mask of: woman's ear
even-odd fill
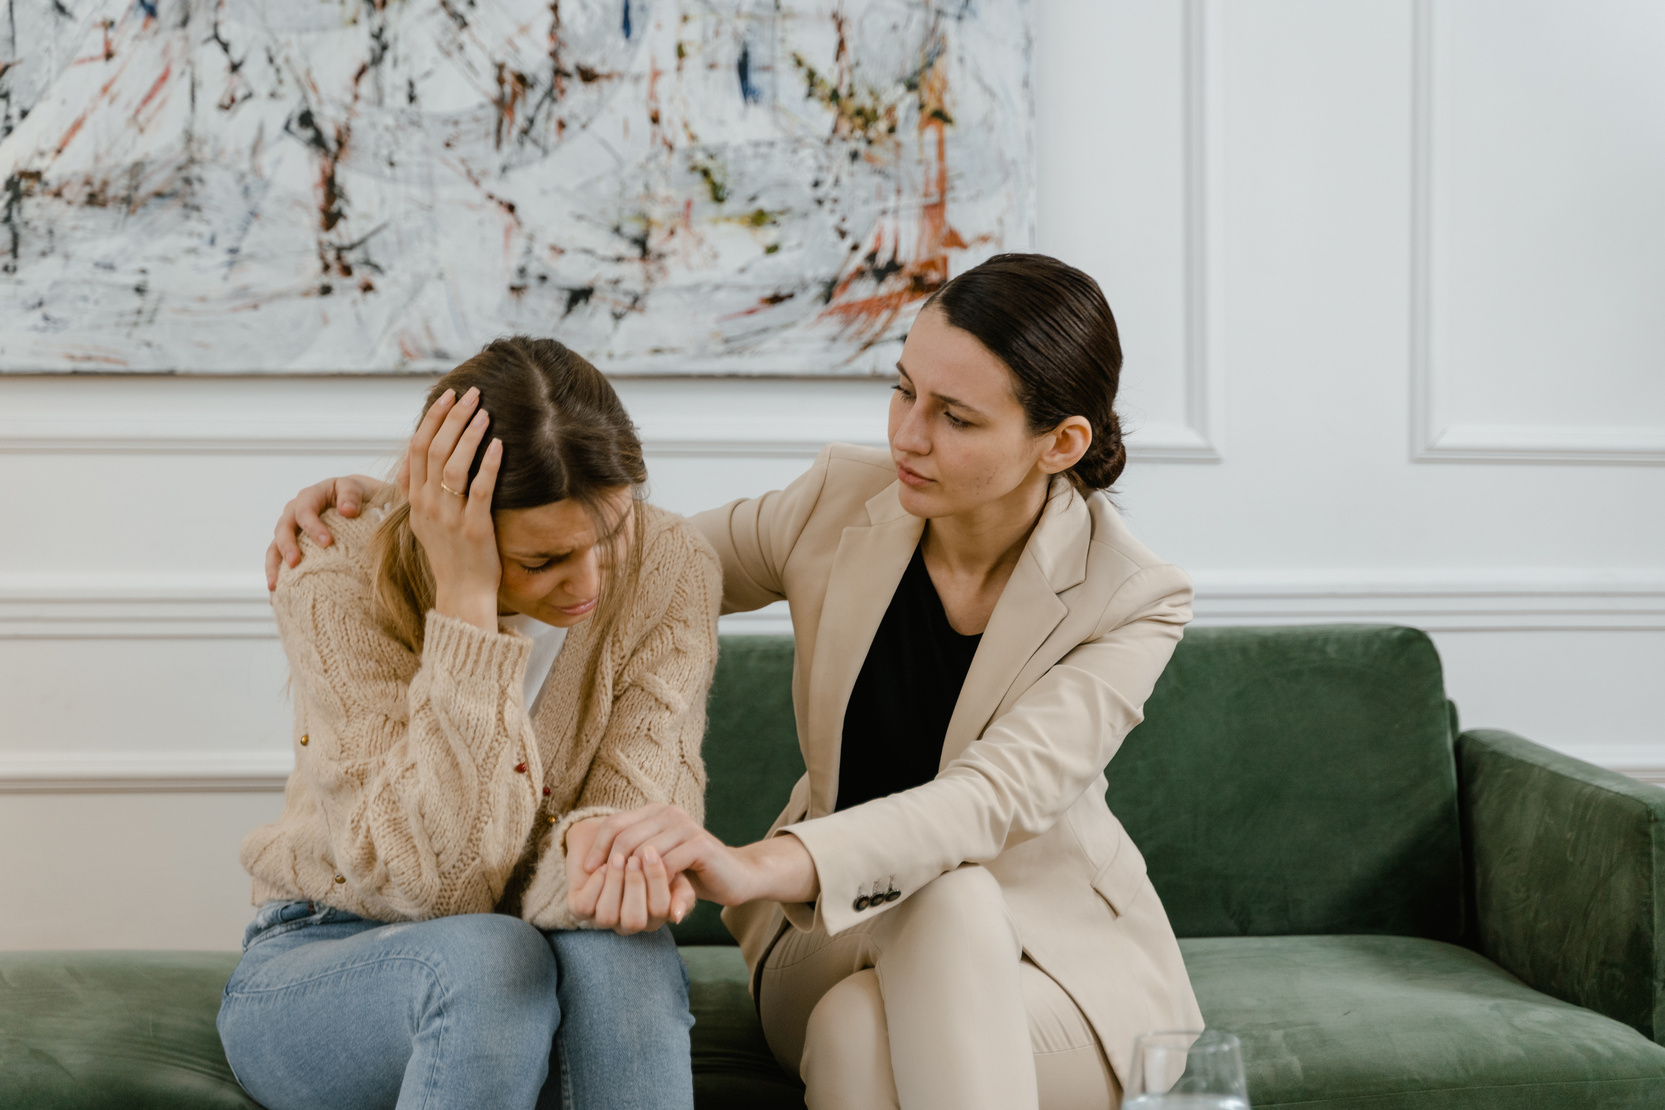
[[[1070,416],[1049,432],[1043,435],[1043,450],[1037,464],[1045,474],[1057,474],[1072,468],[1085,454],[1092,443],[1092,431],[1089,422],[1082,416]]]

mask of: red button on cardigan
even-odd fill
[[[516,765],[514,769],[517,773],[526,773],[527,767],[525,763],[521,762]]]

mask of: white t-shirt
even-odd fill
[[[566,629],[550,625],[523,614],[512,614],[500,617],[500,623],[506,628],[530,638],[533,642],[524,678],[524,704],[529,715],[533,712],[538,697],[550,673],[566,636]]]

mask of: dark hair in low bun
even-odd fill
[[[1114,407],[1122,361],[1117,325],[1100,287],[1089,275],[1050,256],[1028,253],[1000,254],[950,280],[925,305],[942,311],[949,324],[970,334],[1007,366],[1014,377],[1016,395],[1033,434],[1045,433],[1072,415],[1084,417],[1092,429],[1092,443],[1085,454],[1066,475],[1082,494],[1112,486],[1125,468],[1126,454],[1120,423]]]

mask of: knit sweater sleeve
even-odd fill
[[[421,919],[458,913],[489,911],[501,895],[535,819],[542,768],[521,691],[531,643],[525,637],[486,631],[434,612],[427,614],[423,647],[419,659],[375,619],[368,576],[343,553],[312,549],[299,573],[284,577],[273,599],[277,622],[291,666],[299,726],[307,735],[295,768],[318,805],[326,841],[292,863],[299,879],[308,868],[336,871],[320,881],[358,911],[380,918]]]
[[[705,774],[700,752],[706,721],[706,699],[717,656],[717,617],[722,595],[721,567],[709,545],[685,522],[661,534],[645,557],[640,577],[644,590],[660,594],[664,600],[643,614],[645,629],[635,637],[616,680],[611,715],[575,806],[552,828],[544,860],[527,891],[522,910],[524,918],[540,928],[573,928],[579,925],[568,912],[564,861],[566,832],[576,822],[654,803],[672,803],[703,823]]]

